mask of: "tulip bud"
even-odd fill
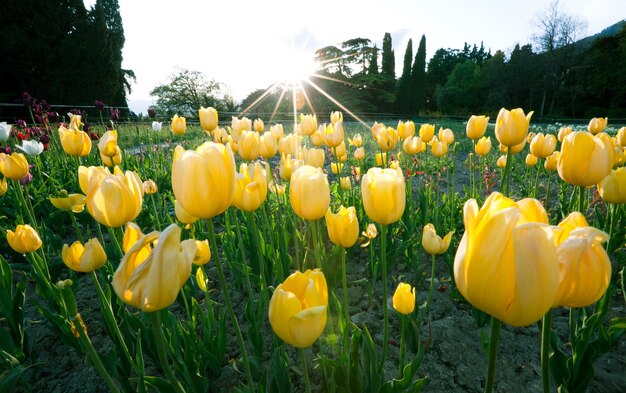
[[[36,230],[29,225],[17,225],[15,232],[9,229],[6,234],[8,243],[12,249],[18,253],[24,254],[35,251],[41,247],[42,242]]]
[[[528,153],[525,159],[525,162],[527,166],[535,166],[538,162],[538,157],[534,156],[532,153]]]
[[[355,134],[353,138],[348,138],[348,141],[350,146],[354,146],[358,148],[362,146],[362,136],[359,134]]]
[[[449,232],[443,239],[437,235],[435,228],[431,223],[429,223],[423,227],[422,244],[427,253],[432,255],[443,254],[448,250],[451,240],[454,231]]]
[[[604,117],[606,118],[592,118],[589,123],[587,129],[588,127],[588,131],[595,135],[601,132],[606,128],[608,121],[608,117]]]
[[[262,119],[258,118],[253,121],[253,130],[259,133],[264,131],[264,123]]]
[[[324,216],[330,203],[330,190],[327,178],[320,168],[304,165],[297,169],[293,174],[291,178],[290,189],[290,194],[289,194],[291,205],[295,213],[300,217],[307,220],[316,220]]]
[[[469,139],[476,140],[482,138],[484,135],[488,126],[489,118],[483,115],[481,116],[472,115],[468,121],[466,127],[466,134]]]
[[[399,120],[397,128],[397,132],[399,136],[402,140],[406,140],[406,138],[412,137],[415,133],[415,126],[413,122],[412,121],[408,121],[405,123]]]
[[[29,172],[29,165],[23,153],[14,153],[7,155],[4,154],[0,155],[0,173],[6,177],[16,180],[19,180],[26,176]]]
[[[340,185],[342,189],[343,190],[345,191],[350,190],[351,186],[351,182],[350,177],[341,177],[340,180]]]
[[[149,117],[151,118],[155,118],[157,114],[157,112],[156,108],[148,108],[147,112]]]
[[[497,167],[501,168],[505,168],[506,167],[507,157],[506,155],[501,155],[497,160]]]
[[[336,123],[344,121],[343,120],[343,116],[341,111],[332,111],[330,115],[330,120],[331,124],[335,125]]]
[[[355,150],[354,155],[355,160],[360,161],[362,161],[365,157],[365,152],[363,147],[360,147]]]
[[[626,204],[626,169],[623,167],[612,171],[598,184],[598,190],[601,197],[606,203],[619,204]]]
[[[338,163],[332,162],[331,165],[331,172],[335,175],[337,175],[342,172],[343,168],[343,164],[342,163]]]
[[[317,120],[316,115],[308,115],[300,114],[300,130],[302,135],[306,135],[310,136],[317,131]]]
[[[98,144],[98,148],[101,154],[107,157],[112,157],[118,154],[120,150],[117,143],[118,139],[118,134],[116,130],[110,130],[105,132],[100,139]]]
[[[415,288],[412,288],[410,284],[400,282],[393,296],[392,301],[394,309],[401,314],[405,315],[409,315],[414,311],[416,299]]]
[[[269,304],[268,317],[272,328],[276,335],[288,344],[298,348],[306,348],[311,346],[323,332],[326,324],[326,316],[328,304],[328,292],[327,285],[324,275],[319,269],[302,272],[297,271],[292,274],[282,283],[276,287]]]
[[[144,192],[149,195],[154,194],[158,191],[158,189],[157,184],[151,179],[147,179],[149,180],[144,181],[143,186],[144,184]]]
[[[324,138],[325,144],[329,147],[336,147],[343,143],[344,139],[344,131],[342,123],[336,123],[334,126],[331,124],[327,126],[324,134]]]
[[[454,141],[454,134],[452,130],[448,128],[444,129],[441,126],[438,134],[439,140],[444,141],[449,145],[451,145]]]
[[[429,143],[432,139],[434,135],[435,130],[435,126],[430,124],[422,124],[419,131],[419,136],[422,141],[422,142]]]
[[[270,131],[274,136],[277,142],[284,136],[284,130],[282,124],[275,124],[270,127]]]
[[[242,163],[238,174],[235,193],[232,202],[232,204],[241,210],[246,211],[253,211],[259,208],[261,204],[265,201],[267,194],[267,184],[264,172],[262,167],[258,162],[250,165]]]
[[[551,155],[547,157],[545,162],[544,164],[544,168],[550,171],[557,171],[557,167],[558,161],[560,157],[560,151],[556,151],[551,154]]]
[[[171,126],[172,132],[176,135],[183,135],[186,131],[186,118],[181,116],[180,118],[177,114],[171,119]]]
[[[400,219],[404,211],[406,199],[406,193],[404,177],[400,171],[393,169],[372,168],[363,176],[361,185],[363,205],[368,216],[371,220],[382,225],[392,224]]]
[[[444,140],[440,140],[436,137],[434,137],[431,141],[430,143],[431,147],[431,152],[434,157],[442,157],[446,155],[448,151],[448,143]]]
[[[195,240],[196,251],[192,262],[194,265],[201,266],[209,262],[211,258],[211,253],[209,245],[208,240],[201,241]]]
[[[268,159],[276,155],[278,148],[278,144],[273,134],[269,130],[260,136],[259,144],[259,148],[260,156],[264,158]]]
[[[1,179],[0,180],[0,196],[4,195],[7,192],[8,188],[8,183],[6,179],[7,178],[3,178]]]
[[[199,110],[199,118],[202,129],[206,131],[210,132],[217,128],[218,122],[218,113],[216,109],[212,107],[207,108],[201,107]]]
[[[386,163],[387,159],[387,153],[385,152],[380,152],[382,153],[377,153],[375,154],[375,158],[377,166],[382,166]]]
[[[157,132],[161,131],[162,127],[162,122],[153,121],[152,124],[152,130],[156,132]]]
[[[61,125],[58,130],[61,143],[63,149],[69,156],[85,156],[89,154],[92,147],[92,143],[90,137],[83,131],[73,128],[68,129]]]
[[[558,132],[558,140],[559,142],[563,142],[564,138],[572,132],[572,128],[570,127],[561,127]]]
[[[337,245],[346,248],[352,247],[358,238],[359,234],[359,226],[355,208],[351,207],[346,208],[341,206],[337,214],[333,214],[329,207],[326,213],[325,218],[329,237],[332,242]]]
[[[519,144],[526,140],[530,120],[533,113],[532,111],[525,115],[523,110],[519,108],[509,111],[504,108],[502,108],[499,113],[496,122],[495,129],[496,139],[503,145],[507,147],[511,147]]]
[[[532,154],[538,158],[545,158],[551,155],[555,151],[556,145],[556,137],[550,134],[546,135],[539,133],[534,136],[534,137],[530,143],[530,150]]]
[[[319,168],[323,168],[325,159],[325,153],[323,149],[317,149],[311,148],[313,149],[307,149],[304,153],[304,158],[305,164]]]
[[[565,137],[563,142],[557,168],[560,177],[569,184],[587,187],[595,185],[601,181],[611,170],[613,166],[613,147],[610,141],[602,137],[595,137],[591,134],[587,132],[574,132]]]

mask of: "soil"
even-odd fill
[[[489,335],[488,326],[479,329],[471,314],[471,307],[466,303],[452,298],[450,288],[445,289],[450,277],[444,261],[438,259],[436,280],[430,308],[430,322],[425,322],[421,336],[428,347],[418,375],[428,377],[426,392],[481,392],[484,386],[487,358],[481,343]],[[68,347],[49,329],[47,324],[30,303],[26,303],[26,330],[33,347],[32,360],[35,366],[27,371],[25,379],[31,392],[62,392],[67,393],[106,392],[107,388],[93,368],[87,364],[77,351]],[[541,392],[540,347],[540,329],[534,324],[523,328],[513,328],[503,324],[497,361],[495,392]],[[369,285],[362,277],[369,277],[368,249],[358,249],[348,261],[349,300],[351,320],[358,326],[366,325],[378,345],[382,340],[382,284],[377,285],[370,300]],[[589,391],[596,393],[622,393],[626,384],[626,339],[622,338],[611,350],[596,362],[596,374]],[[102,328],[98,300],[89,276],[82,276],[77,295],[78,307],[88,325],[89,333],[96,349],[104,353],[111,344]],[[394,314],[390,312],[390,339],[389,354],[385,367],[387,378],[396,377],[399,352],[400,324]],[[245,378],[226,361],[221,374],[212,386],[211,391],[231,391]],[[388,283],[389,301],[399,279],[410,280],[416,274],[408,266],[399,263],[392,267]],[[292,348],[287,348],[291,364],[291,376],[296,392],[304,391],[298,369],[297,354]],[[565,310],[554,310],[554,330],[565,335],[567,330],[567,316]],[[320,370],[309,366],[313,391],[322,391]],[[427,296],[429,277],[423,276],[423,283],[418,287],[417,304],[423,304]],[[612,300],[612,313],[621,316],[626,314],[622,295]],[[232,290],[235,307],[243,316],[244,299],[240,291]],[[233,335],[227,345],[227,351],[233,355],[239,352]],[[218,285],[215,269],[213,264],[206,270],[213,285]],[[430,266],[430,256],[420,254],[422,266]],[[265,337],[273,337],[267,320],[263,325]],[[245,337],[248,321],[240,320]],[[264,361],[269,362],[270,353],[266,353]],[[306,351],[310,360],[313,356],[310,349]]]

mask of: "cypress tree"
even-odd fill
[[[409,39],[404,56],[403,71],[401,76],[398,81],[396,87],[396,99],[395,112],[402,114],[408,114],[411,110],[411,88],[410,84],[411,78],[411,61],[413,56],[412,47],[412,39]]]
[[[426,64],[426,40],[425,35],[422,35],[414,61],[411,74],[411,79],[409,92],[410,96],[410,104],[411,111],[416,113],[425,108],[425,96],[426,74],[425,70]]]
[[[383,40],[383,42],[381,72],[381,79],[380,88],[389,98],[385,99],[385,103],[380,105],[380,110],[392,113],[395,101],[395,87],[396,83],[395,72],[395,54],[392,48],[392,39],[390,33],[385,33]]]
[[[372,51],[372,55],[368,69],[368,74],[373,75],[377,75],[379,74],[378,65],[378,50],[376,45],[375,44]]]

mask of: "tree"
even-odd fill
[[[167,82],[154,88],[149,94],[153,96],[157,96],[157,108],[162,112],[172,115],[175,113],[186,116],[195,116],[198,110],[201,106],[208,107],[213,107],[219,111],[223,111],[227,112],[235,110],[236,106],[232,97],[226,93],[224,85],[214,80],[208,80],[201,72],[183,69],[171,75]]]
[[[350,39],[341,43],[342,48],[344,51],[343,53],[346,59],[349,64],[360,64],[361,70],[360,72],[364,74],[367,72],[367,66],[372,56],[372,51],[373,49],[370,45],[372,40],[363,38],[353,38],[355,39]]]
[[[379,74],[378,63],[378,50],[376,46],[376,44],[372,49],[372,56],[371,56],[369,65],[368,69],[368,73],[370,74],[374,74],[378,75]]]
[[[455,66],[444,87],[438,87],[436,93],[437,104],[439,109],[445,113],[464,114],[468,114],[477,112],[483,101],[483,95],[481,91],[481,78],[480,67],[472,61],[468,60]]]
[[[393,104],[396,98],[393,98],[395,91],[396,80],[395,73],[395,54],[392,45],[392,39],[390,33],[385,33],[383,40],[382,56],[381,73],[380,71],[381,80],[380,89],[384,91],[387,95],[391,95],[392,100],[385,105],[381,105],[377,110],[388,112],[393,112]]]
[[[425,107],[425,88],[426,76],[425,72],[426,62],[426,40],[425,35],[422,35],[417,52],[416,53],[412,68],[411,74],[410,93],[411,91],[412,100],[411,111],[417,113]]]
[[[411,88],[410,84],[411,78],[411,63],[413,55],[412,50],[412,39],[409,39],[404,56],[403,69],[402,75],[398,80],[396,87],[396,92],[395,113],[408,114],[411,110],[411,94],[410,90]]]

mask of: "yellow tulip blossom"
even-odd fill
[[[154,312],[167,307],[175,301],[179,291],[189,277],[193,260],[196,253],[196,245],[193,239],[180,242],[181,230],[176,224],[171,224],[162,232],[154,231],[138,239],[125,254],[113,277],[113,288],[118,297],[128,304],[147,312]],[[145,251],[152,246],[150,252]]]
[[[554,230],[555,242],[558,245],[562,243],[569,237],[571,232],[575,229],[581,227],[588,227],[589,225],[585,217],[579,212],[576,211],[571,213],[557,225],[559,226]]]
[[[382,225],[392,224],[401,218],[405,208],[406,198],[406,194],[405,181],[401,171],[389,168],[383,169],[375,167],[369,169],[367,173],[363,176],[361,185],[363,205],[366,213],[371,220]]]
[[[622,167],[611,171],[598,185],[599,194],[606,203],[619,204],[626,204],[626,168]]]
[[[278,143],[278,151],[283,155],[290,155],[294,158],[296,155],[296,149],[301,140],[300,137],[293,134],[289,134],[281,138]]]
[[[555,151],[556,145],[557,140],[555,136],[551,134],[544,135],[543,133],[537,133],[534,137],[530,143],[530,152],[538,158],[545,158],[551,155]]]
[[[201,128],[206,131],[211,132],[217,128],[218,122],[218,113],[216,109],[212,107],[207,108],[201,107],[199,110],[199,117]]]
[[[406,283],[400,282],[397,287],[392,299],[393,308],[401,314],[405,315],[409,315],[414,311],[415,307],[416,299],[415,288],[411,287],[411,285]]]
[[[119,227],[135,219],[139,214],[142,207],[144,191],[142,182],[137,174],[131,171],[123,172],[116,166],[114,174],[109,174],[102,177],[96,176],[90,177],[85,200],[87,209],[94,219],[105,226],[114,227]]]
[[[175,200],[175,214],[177,218],[180,222],[184,224],[188,224],[193,223],[198,220],[198,217],[192,215],[183,208],[177,200]]]
[[[343,115],[341,111],[332,111],[330,115],[330,121],[333,125],[339,122],[343,122]]]
[[[268,159],[274,157],[278,151],[278,144],[276,139],[274,135],[269,131],[267,131],[260,136],[259,144],[259,152],[261,157]]]
[[[88,134],[85,132],[75,128],[68,129],[61,125],[58,130],[62,148],[69,156],[86,156],[91,152],[92,142]]]
[[[331,124],[327,126],[324,135],[324,143],[329,147],[336,147],[343,143],[344,139],[344,129],[342,124],[343,123],[339,122],[334,125]]]
[[[488,126],[489,118],[483,115],[479,116],[473,114],[468,121],[466,127],[466,134],[469,139],[476,140],[482,138],[484,135]]]
[[[301,166],[305,164],[303,161],[292,158],[290,154],[286,155],[282,155],[279,167],[279,173],[282,180],[289,181],[293,173],[296,170]]]
[[[495,191],[488,198],[480,210],[476,201],[471,199],[465,203],[464,210],[465,231],[455,257],[454,266],[454,275],[459,291],[472,305],[502,321],[514,326],[524,326],[536,322],[551,308],[556,296],[559,284],[559,268],[557,260],[557,252],[552,229],[547,223],[532,221],[538,219],[542,220],[548,217],[537,210],[544,210],[539,202],[532,202],[517,203]]]
[[[538,161],[538,157],[534,156],[532,153],[528,153],[525,159],[525,162],[527,166],[533,166],[537,165]]]
[[[617,131],[616,135],[616,139],[617,145],[623,147],[621,148],[626,148],[626,127],[622,127]]]
[[[236,188],[232,202],[233,205],[243,211],[254,211],[258,209],[265,200],[267,195],[267,183],[264,171],[261,165],[258,162],[250,165],[242,163],[237,176]]]
[[[158,187],[156,183],[151,179],[147,179],[149,180],[144,181],[143,185],[145,194],[151,195],[157,193],[158,191]]]
[[[88,273],[92,272],[102,267],[107,262],[107,256],[104,249],[96,237],[88,241],[83,245],[80,241],[76,241],[70,246],[64,244],[62,251],[62,259],[66,266],[72,270],[77,272]]]
[[[557,171],[558,161],[560,157],[560,151],[554,151],[550,156],[546,157],[546,161],[544,163],[544,168],[550,171]]]
[[[380,149],[386,152],[394,149],[397,143],[399,137],[397,131],[391,127],[381,128],[376,134],[375,139]]]
[[[444,253],[448,250],[451,240],[454,231],[451,231],[446,234],[443,239],[439,236],[438,236],[435,228],[433,224],[429,223],[424,226],[423,230],[422,239],[422,245],[428,254],[435,255]]]
[[[236,170],[234,157],[229,145],[223,145],[211,142],[205,142],[194,151],[190,150],[185,151],[178,160],[174,162],[172,169],[172,187],[175,198],[186,211],[197,218],[211,218],[224,212],[231,204],[236,188]]]
[[[83,211],[85,206],[85,200],[86,196],[82,194],[78,193],[69,194],[64,190],[62,190],[58,197],[51,197],[49,198],[52,205],[61,210],[72,211],[75,213],[79,213]]]
[[[304,155],[304,160],[305,164],[319,168],[323,168],[325,159],[325,153],[323,149],[312,148],[305,150]]]
[[[599,137],[594,137],[591,133],[584,132],[574,132],[568,135],[563,141],[557,167],[559,175],[563,180],[572,185],[588,187],[595,185],[601,181],[605,176],[609,174],[613,166],[613,159],[614,153],[612,144],[607,138]]]
[[[526,116],[521,108],[517,108],[510,111],[504,108],[502,108],[498,114],[495,126],[495,131],[496,139],[503,145],[507,147],[512,147],[518,145],[526,140],[529,126],[529,123],[533,113],[531,110]]]
[[[506,155],[501,155],[497,160],[497,167],[501,168],[505,168],[506,167],[507,157]]]
[[[608,117],[604,117],[606,118],[592,118],[589,123],[587,128],[589,132],[595,135],[603,131],[606,127],[608,123]]]
[[[430,143],[431,148],[431,152],[434,157],[442,157],[446,155],[448,151],[448,144],[445,140],[441,140],[440,141],[438,137],[433,137],[433,138]]]
[[[432,139],[434,135],[435,131],[435,126],[431,124],[422,124],[419,130],[419,136],[423,143],[429,143]]]
[[[284,129],[282,124],[275,124],[270,127],[270,131],[274,136],[277,142],[284,136]]]
[[[186,131],[186,118],[181,116],[180,117],[176,114],[171,120],[171,126],[172,132],[176,135],[183,135]]]
[[[443,129],[445,128],[440,127],[440,129],[438,133],[438,136],[439,140],[444,141],[449,145],[453,143],[455,139],[454,134],[452,130],[448,128]]]
[[[317,147],[322,146],[324,143],[324,138],[326,126],[327,125],[323,124],[318,127],[317,131],[313,133],[310,137],[312,144]]]
[[[351,182],[350,177],[346,177],[341,177],[340,180],[340,185],[342,189],[343,190],[345,191],[350,190],[351,186]]]
[[[476,144],[475,149],[476,154],[480,156],[484,156],[488,154],[491,149],[492,145],[490,137],[484,137],[484,136],[480,138]]]
[[[559,142],[563,142],[563,139],[573,131],[571,127],[561,127],[558,132],[558,140]]]
[[[352,247],[357,241],[359,234],[359,225],[354,206],[346,208],[344,206],[340,206],[339,210],[335,215],[330,208],[326,212],[325,217],[329,238],[336,245],[346,248]]]
[[[7,240],[11,248],[15,251],[23,254],[35,251],[41,247],[42,242],[36,230],[29,225],[20,225],[22,224],[16,226],[15,232],[9,229],[6,234]]]
[[[361,135],[357,133],[357,134],[354,135],[353,138],[348,138],[348,141],[350,146],[354,146],[358,148],[362,146],[363,143]]]
[[[354,156],[355,160],[360,161],[364,160],[365,156],[365,151],[363,147],[358,147],[354,152]]]
[[[336,175],[340,174],[342,171],[344,166],[342,163],[338,163],[332,162],[331,165],[331,172]]]
[[[8,183],[6,178],[2,178],[1,180],[0,178],[0,196],[4,195],[7,192],[8,188]]]
[[[289,193],[290,202],[295,213],[300,217],[307,220],[316,220],[323,217],[328,209],[330,202],[330,189],[327,177],[320,168],[304,165],[299,168],[292,174]]]
[[[309,136],[316,132],[318,127],[316,115],[308,115],[300,114],[300,124],[301,134]]]
[[[259,157],[260,153],[260,137],[258,133],[254,131],[243,131],[240,138],[238,142],[238,152],[241,158],[245,160],[254,160]]]
[[[418,153],[421,152],[422,142],[420,138],[416,136],[412,136],[414,137],[407,137],[404,141],[402,145],[404,152],[405,152],[410,155],[413,155]]]
[[[15,152],[9,155],[5,154],[0,154],[0,173],[6,177],[15,180],[19,180],[26,176],[29,172],[29,165],[27,160],[23,154]]]
[[[253,121],[253,130],[259,133],[263,132],[265,128],[264,127],[264,123],[262,119],[258,118]]]
[[[108,167],[113,167],[120,164],[122,160],[122,157],[121,150],[118,145],[117,147],[116,145],[116,154],[110,157],[105,155],[100,152],[100,157],[104,165]]]
[[[405,123],[399,120],[397,128],[397,132],[399,136],[402,140],[406,140],[406,138],[413,137],[415,133],[415,126],[414,122],[410,121],[408,121]]]
[[[118,139],[118,134],[116,130],[109,130],[102,135],[99,140],[98,147],[101,154],[107,157],[112,157],[120,153],[120,150],[117,143]]]
[[[201,241],[199,240],[195,240],[196,251],[192,262],[194,265],[201,266],[209,262],[211,258],[211,253],[209,245],[208,240]]]
[[[318,269],[301,272],[297,271],[289,276],[285,281],[276,287],[269,304],[268,317],[272,328],[276,335],[288,344],[298,348],[308,348],[319,338],[325,328],[328,303],[328,292],[326,280],[323,273]]]

